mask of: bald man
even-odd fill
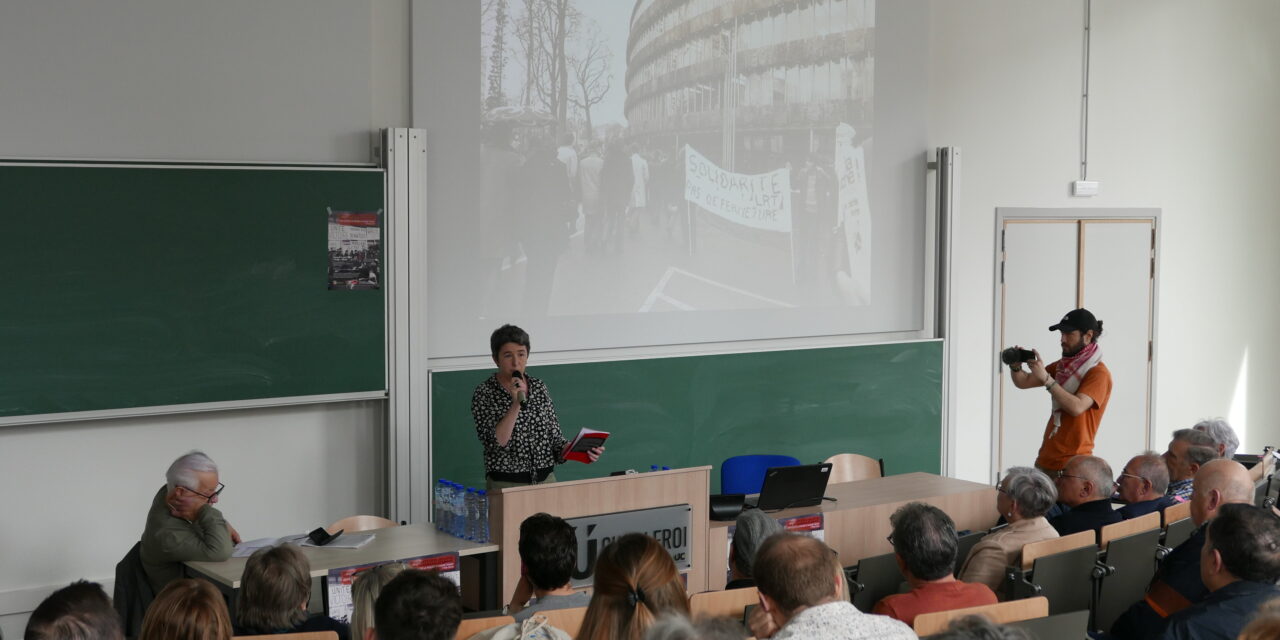
[[[1050,519],[1049,523],[1062,536],[1089,530],[1097,531],[1103,526],[1121,521],[1123,516],[1112,508],[1110,497],[1115,487],[1111,469],[1107,462],[1101,458],[1090,455],[1078,455],[1071,458],[1063,469],[1057,473],[1056,484],[1060,501],[1071,509]]]
[[[1159,638],[1163,635],[1168,617],[1204,599],[1209,593],[1202,580],[1200,570],[1200,556],[1206,537],[1206,524],[1216,517],[1224,504],[1252,504],[1254,496],[1254,486],[1249,471],[1237,462],[1223,459],[1209,461],[1199,469],[1194,477],[1194,489],[1191,499],[1191,518],[1198,528],[1194,534],[1170,553],[1161,563],[1144,599],[1136,603],[1116,620],[1110,632],[1116,638],[1140,640]]]

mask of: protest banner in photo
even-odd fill
[[[729,221],[752,228],[770,231],[792,232],[790,169],[783,168],[761,174],[740,174],[724,170],[688,145],[685,145],[685,200]]]
[[[844,230],[849,270],[843,284],[853,304],[870,304],[871,288],[870,272],[871,220],[864,149],[854,144],[855,130],[851,125],[841,123],[836,129],[835,167],[838,190],[838,222]]]

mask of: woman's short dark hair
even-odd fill
[[[510,324],[505,324],[497,329],[492,333],[490,338],[491,354],[495,360],[498,356],[499,351],[504,344],[511,343],[515,343],[522,346],[531,351],[530,339],[527,332],[517,326]]]
[[[263,633],[269,633],[293,628],[307,619],[307,611],[300,606],[309,599],[311,586],[309,562],[298,547],[289,543],[259,549],[250,556],[245,566],[240,594],[236,602],[237,626],[243,629]]]
[[[577,562],[577,551],[578,545],[575,530],[565,520],[545,513],[537,513],[521,522],[518,547],[520,558],[526,568],[528,578],[535,588],[549,591],[560,588],[569,582]]]

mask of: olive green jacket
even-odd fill
[[[226,521],[220,511],[211,505],[206,506],[200,510],[195,520],[190,522],[171,515],[165,500],[168,487],[162,486],[156,495],[147,516],[146,524],[141,541],[141,562],[151,585],[157,595],[171,581],[182,577],[182,563],[188,561],[222,561],[229,558],[234,547]]]

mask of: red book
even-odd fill
[[[564,461],[573,460],[588,464],[592,463],[587,452],[590,449],[601,446],[609,436],[610,432],[599,431],[586,428],[582,428],[575,438],[567,444],[562,454]]]

